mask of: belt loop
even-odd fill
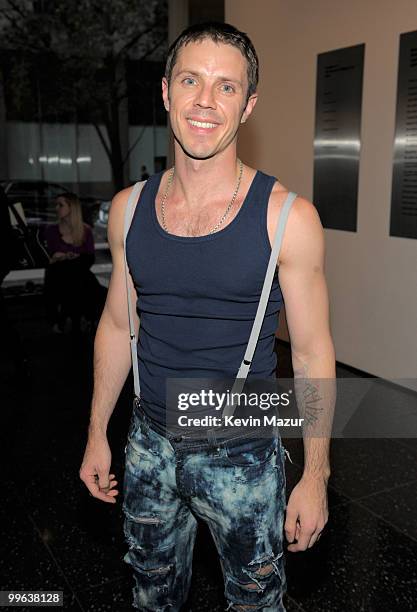
[[[135,408],[140,421],[140,427],[141,431],[144,436],[147,436],[149,431],[149,422],[141,406],[140,401],[140,397],[135,396],[134,403],[135,401]]]

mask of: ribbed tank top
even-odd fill
[[[269,197],[276,178],[257,171],[238,213],[228,225],[215,233],[196,237],[184,237],[170,234],[163,229],[156,216],[155,201],[163,173],[154,174],[147,180],[135,209],[126,242],[126,254],[128,265],[137,293],[137,311],[140,318],[138,341],[138,360],[141,389],[141,404],[147,417],[163,428],[166,422],[166,378],[235,378],[244,354],[258,305],[271,251],[267,228],[267,213]],[[275,376],[276,360],[274,345],[279,312],[283,302],[276,271],[269,300],[248,378],[270,378]]]

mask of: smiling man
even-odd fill
[[[285,531],[291,553],[313,546],[327,522],[328,437],[304,436],[305,464],[302,478],[292,492],[286,509],[284,461],[285,457],[280,435],[231,434],[218,440],[212,430],[174,435],[167,430],[166,378],[234,378],[242,361],[256,311],[280,213],[289,192],[278,180],[243,164],[236,156],[238,127],[249,118],[257,102],[258,58],[248,36],[230,25],[209,23],[190,27],[170,47],[161,90],[175,140],[175,167],[148,178],[134,211],[126,243],[131,290],[137,292],[136,332],[141,322],[137,353],[142,398],[136,402],[128,437],[123,493],[124,527],[129,550],[125,557],[135,573],[134,606],[146,612],[179,611],[186,600],[190,584],[193,547],[198,517],[209,525],[222,565],[228,610],[284,611],[285,577],[283,544]],[[334,349],[329,330],[327,290],[323,271],[324,249],[323,230],[314,205],[298,196],[290,209],[267,308],[249,375],[269,379],[276,370],[274,343],[279,311],[285,299],[295,377],[309,384],[301,390],[299,411],[303,414],[303,392],[308,391],[310,412],[314,380],[335,378]],[[111,472],[111,454],[107,439],[107,425],[130,368],[129,327],[124,276],[124,217],[131,188],[116,194],[109,214],[109,239],[114,264],[107,300],[95,338],[95,380],[88,440],[80,475],[92,495],[106,502],[115,503],[117,481]]]

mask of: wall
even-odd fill
[[[313,141],[314,135],[316,62],[318,53],[365,42],[365,54],[357,233],[326,229],[326,273],[331,304],[331,327],[338,361],[388,379],[417,378],[417,240],[389,236],[389,225],[399,41],[400,33],[417,29],[417,2],[413,0],[353,0],[349,2],[324,0],[264,0],[256,6],[250,0],[225,0],[225,20],[248,32],[255,45],[261,62],[259,99],[255,112],[241,134],[239,150],[245,161],[276,176],[290,189],[311,200],[313,181]],[[281,320],[278,337],[289,338]]]

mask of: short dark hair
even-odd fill
[[[201,41],[205,39],[209,39],[216,43],[228,44],[238,48],[247,61],[247,72],[248,84],[247,101],[252,94],[256,92],[259,75],[259,63],[256,51],[248,35],[229,24],[220,22],[206,22],[199,24],[193,25],[185,29],[170,46],[167,57],[165,71],[165,76],[169,85],[171,78],[173,68],[176,62],[179,50],[191,42]]]

